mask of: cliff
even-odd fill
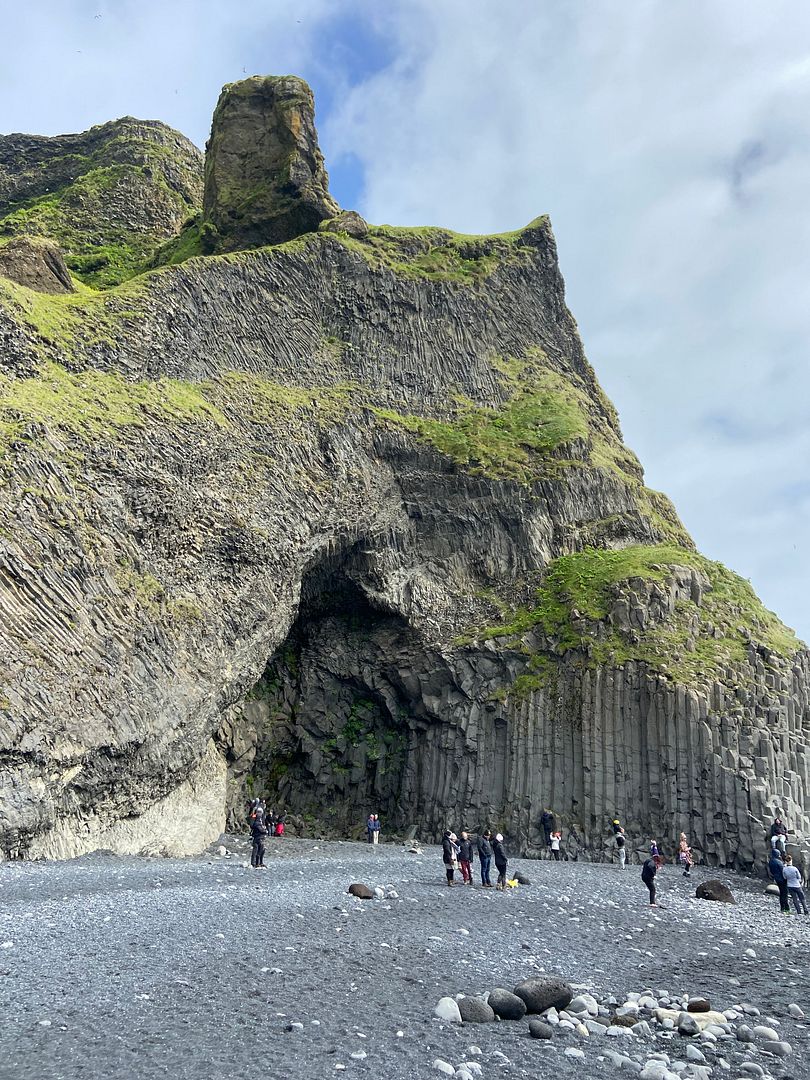
[[[0,277],[0,761],[0,846],[8,857],[64,856],[96,848],[196,851],[239,815],[246,793],[260,793],[329,827],[348,829],[377,809],[391,830],[416,825],[421,835],[436,835],[447,825],[497,824],[523,852],[538,850],[538,814],[550,805],[593,857],[601,857],[607,823],[619,813],[636,840],[673,838],[683,827],[712,864],[750,866],[763,855],[762,829],[778,805],[795,828],[807,830],[810,654],[735,574],[699,556],[666,497],[650,490],[587,360],[566,303],[550,224],[543,218],[512,234],[471,238],[440,229],[340,228],[347,215],[268,247],[194,258],[174,247],[165,266],[109,290],[46,295]]]

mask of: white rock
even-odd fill
[[[764,1025],[756,1025],[753,1029],[753,1034],[756,1041],[761,1042],[779,1041],[779,1036],[775,1029]]]
[[[469,936],[470,932],[468,929],[464,928],[458,928],[457,931],[460,934],[467,936]]]
[[[649,1060],[639,1074],[639,1080],[663,1080],[669,1071],[666,1062],[658,1060]]]
[[[354,1052],[350,1055],[352,1059],[359,1060],[363,1060],[367,1057],[367,1053],[363,1050],[359,1050]]]
[[[468,1061],[464,1063],[464,1067],[474,1076],[481,1076],[483,1073],[483,1069],[480,1063],[472,1061]]]
[[[451,1076],[455,1076],[455,1068],[449,1063],[439,1058],[433,1060],[433,1068],[445,1075]]]
[[[766,1042],[762,1044],[762,1051],[777,1057],[788,1057],[792,1052],[792,1048],[788,1042],[777,1040],[770,1042]]]
[[[761,1077],[765,1076],[765,1071],[762,1066],[755,1062],[749,1061],[751,1062],[744,1062],[738,1066],[740,1072],[750,1076]]]
[[[685,1056],[689,1062],[705,1063],[706,1059],[705,1055],[693,1044],[687,1044]]]
[[[747,948],[744,952],[744,956],[754,959],[756,959],[757,954],[753,948]]]
[[[448,1022],[457,1023],[461,1023],[461,1017],[457,1002],[453,998],[447,997],[442,997],[434,1008],[434,1015],[440,1019]]]
[[[805,1015],[801,1007],[796,1004],[790,1004],[788,1007],[788,1011],[791,1017],[798,1019],[802,1019]]]
[[[584,1052],[580,1049],[576,1047],[568,1047],[564,1050],[564,1054],[569,1057],[581,1059],[585,1057]]]
[[[455,1075],[456,1080],[474,1080],[473,1074],[468,1071],[465,1067],[460,1067],[456,1070]]]
[[[385,891],[380,887],[378,886],[374,888],[374,893],[376,898],[381,899],[385,898]]]
[[[481,1056],[482,1052],[481,1048],[476,1045],[472,1045],[468,1048],[467,1053],[471,1056]]]

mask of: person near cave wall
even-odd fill
[[[492,847],[495,864],[498,871],[498,880],[496,888],[501,891],[506,890],[507,872],[508,861],[503,843],[504,838],[502,834],[498,833],[492,842]]]
[[[254,812],[250,826],[252,839],[251,866],[255,869],[259,868],[266,869],[264,862],[266,840],[268,829],[265,820],[263,809],[259,805]]]
[[[787,884],[783,870],[783,861],[780,852],[774,848],[772,848],[768,866],[770,874],[779,891],[780,911],[783,914],[790,914],[790,909]]]
[[[481,879],[483,888],[493,888],[490,878],[490,871],[493,853],[491,843],[491,831],[487,828],[478,838],[477,845],[480,867]]]
[[[462,830],[459,845],[459,865],[462,873],[463,883],[473,887],[472,870],[472,865],[474,854],[473,844],[467,832]]]
[[[644,863],[642,868],[641,875],[643,881],[648,889],[650,898],[649,903],[653,907],[657,906],[655,878],[658,870],[658,866],[652,854]]]
[[[442,843],[443,859],[446,875],[446,884],[450,887],[454,887],[454,876],[458,863],[459,847],[456,834],[450,830],[446,830],[443,836]]]
[[[553,813],[549,808],[545,808],[540,820],[542,829],[544,833],[546,850],[551,851],[551,839],[554,829],[555,821]]]

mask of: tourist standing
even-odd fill
[[[449,887],[453,887],[454,883],[454,875],[457,865],[459,850],[456,834],[450,830],[446,830],[442,839],[443,858],[446,874],[446,882]]]
[[[618,831],[614,832],[620,869],[625,869],[626,859],[626,839],[624,829],[619,825]],[[618,825],[618,822],[613,823]]]
[[[681,832],[679,842],[678,855],[678,859],[683,868],[683,876],[689,878],[693,863],[692,852],[685,833]]]
[[[658,869],[655,859],[652,855],[644,863],[642,868],[641,875],[643,881],[648,888],[650,899],[650,906],[658,906],[656,900],[656,890],[655,879]]]
[[[551,854],[555,861],[560,861],[561,836],[560,832],[554,832],[551,837],[550,845],[551,847]]]
[[[481,875],[482,887],[487,888],[491,888],[490,872],[493,853],[491,842],[491,832],[487,828],[484,833],[479,835],[477,843]]]
[[[373,824],[372,825],[372,843],[376,845],[379,841],[381,825],[378,814],[371,815]]]
[[[800,870],[793,864],[792,855],[786,855],[784,860],[783,873],[787,888],[788,895],[792,901],[797,914],[808,915],[808,910],[802,886],[803,882]]]
[[[497,889],[503,891],[506,887],[506,878],[508,861],[503,844],[503,838],[502,834],[498,833],[492,843],[493,856],[498,874]]]
[[[545,808],[541,817],[541,825],[544,833],[545,841],[545,846],[549,851],[551,848],[551,836],[554,829],[554,816],[549,808]]]
[[[473,861],[473,844],[466,831],[462,831],[459,843],[459,864],[462,874],[463,882],[468,885],[473,886],[471,866]]]
[[[251,832],[252,840],[251,863],[251,867],[265,869],[264,859],[266,846],[266,839],[268,832],[263,813],[260,806],[258,806],[251,822]]]
[[[278,817],[275,822],[274,836],[278,837],[283,837],[285,830],[286,817],[283,812],[278,815]]]
[[[790,907],[788,895],[788,888],[784,873],[782,857],[777,849],[772,848],[768,866],[769,871],[774,882],[777,886],[779,890],[780,910],[782,914],[790,914]]]

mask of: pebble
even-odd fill
[[[686,1059],[690,1062],[705,1063],[706,1059],[705,1055],[697,1047],[690,1043],[686,1048]]]
[[[765,1070],[756,1062],[747,1061],[742,1063],[738,1066],[740,1072],[750,1076],[761,1077],[765,1076]]]
[[[762,1048],[763,1051],[780,1058],[789,1056],[792,1052],[790,1044],[784,1041],[777,1040],[763,1043]]]
[[[788,1006],[788,1011],[790,1016],[796,1019],[801,1019],[805,1016],[804,1012],[801,1007],[794,1003],[793,1003]]]
[[[756,1041],[761,1042],[775,1042],[779,1041],[779,1036],[775,1029],[762,1025],[758,1025],[753,1028],[752,1033]]]
[[[454,1076],[456,1069],[448,1062],[438,1058],[433,1060],[433,1068],[442,1073],[449,1076]]]
[[[576,1047],[567,1047],[564,1051],[565,1055],[572,1058],[576,1058],[580,1059],[585,1057],[585,1053],[580,1049]]]

